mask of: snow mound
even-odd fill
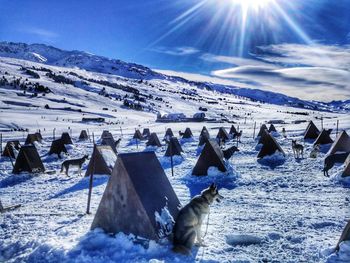
[[[165,238],[172,233],[173,226],[175,222],[168,209],[167,204],[165,207],[161,209],[161,213],[159,214],[156,210],[155,215],[155,220],[158,224],[160,229],[159,230],[158,236],[162,239],[163,238]]]
[[[190,189],[195,188],[201,188],[209,186],[211,183],[215,183],[220,188],[232,189],[237,186],[236,185],[236,181],[240,176],[240,174],[236,171],[233,168],[229,163],[225,163],[226,168],[227,170],[226,172],[222,172],[216,167],[210,167],[209,166],[208,171],[206,176],[196,176],[192,175],[192,171],[182,178],[181,178],[186,184]],[[201,191],[196,191],[199,192]]]
[[[266,239],[265,238],[250,234],[231,234],[226,236],[226,243],[232,246],[243,246],[258,245],[264,242],[265,242]]]
[[[326,263],[346,263],[350,262],[350,241],[345,241],[341,243],[340,242],[340,247],[338,253],[333,253],[327,258]]]
[[[188,138],[181,138],[180,141],[181,144],[195,142],[194,138],[192,137]]]
[[[167,157],[163,156],[164,157],[160,157],[159,160],[163,169],[171,168],[171,157]],[[181,164],[185,159],[182,155],[177,155],[173,156],[173,166]]]
[[[286,161],[286,157],[280,152],[278,151],[274,153],[274,154],[266,156],[258,160],[258,162],[262,165],[264,165],[274,167],[281,165]]]
[[[101,153],[108,167],[113,168],[115,164],[117,157],[115,153],[114,154],[113,150],[109,149],[101,149]]]

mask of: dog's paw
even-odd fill
[[[207,245],[203,242],[197,242],[196,241],[195,246],[200,247],[207,247]]]

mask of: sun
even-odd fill
[[[251,9],[258,10],[266,8],[275,1],[273,0],[225,0],[231,2],[231,4],[235,5],[239,5],[244,9]]]

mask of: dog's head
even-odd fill
[[[201,195],[211,204],[215,201],[219,202],[224,198],[223,196],[219,194],[217,186],[213,183],[207,188],[208,189],[203,190]]]
[[[86,160],[90,159],[88,158],[90,157],[86,154],[82,157]]]

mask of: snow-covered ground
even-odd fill
[[[91,72],[75,68],[44,66],[57,74],[61,74],[75,81],[76,85],[56,83],[46,76],[46,72],[36,71],[41,79],[33,79],[24,73],[20,66],[41,68],[42,64],[8,58],[0,58],[0,77],[21,77],[48,87],[54,92],[34,97],[17,95],[21,90],[11,86],[0,86],[0,127],[4,140],[17,139],[24,143],[27,132],[12,130],[19,127],[34,132],[40,128],[44,138],[43,143],[37,145],[46,169],[56,173],[13,175],[11,163],[6,157],[0,160],[0,197],[3,205],[22,204],[20,208],[0,215],[0,261],[19,262],[232,262],[348,262],[350,255],[349,242],[343,242],[339,256],[333,250],[350,215],[350,182],[338,177],[344,166],[336,165],[330,172],[330,178],[324,177],[322,171],[325,152],[320,153],[317,159],[308,158],[313,145],[305,142],[305,159],[295,160],[291,149],[291,138],[300,140],[308,123],[294,124],[296,120],[313,120],[320,129],[322,116],[324,127],[335,129],[339,119],[339,129],[350,133],[350,112],[315,111],[257,102],[241,97],[195,87],[188,83],[164,79],[151,79],[143,83],[109,74]],[[169,161],[164,155],[166,146],[156,149],[156,153],[181,203],[185,204],[213,181],[219,185],[220,193],[226,198],[220,203],[215,203],[211,209],[205,247],[194,248],[190,257],[181,256],[172,252],[170,243],[158,244],[152,241],[142,245],[133,241],[133,237],[120,233],[114,236],[109,236],[98,230],[90,231],[92,221],[108,180],[107,176],[95,176],[90,215],[85,214],[87,201],[89,178],[81,178],[74,169],[69,177],[59,173],[61,160],[47,155],[53,138],[53,129],[57,138],[63,131],[70,131],[75,144],[68,149],[71,158],[91,154],[93,147],[90,141],[78,142],[79,131],[86,128],[97,140],[106,128],[117,138],[121,137],[120,153],[146,150],[145,142],[130,144],[135,128],[148,128],[162,139],[168,126],[176,135],[190,126],[196,140],[182,143],[183,158],[175,158],[175,176],[171,176]],[[231,123],[155,123],[156,113],[151,111],[136,111],[122,107],[123,102],[114,99],[116,95],[125,96],[125,91],[86,80],[85,79],[104,80],[126,86],[138,88],[141,92],[153,96],[147,98],[145,105],[153,102],[153,107],[163,112],[182,112],[191,117],[200,106],[208,108],[207,118],[221,119],[223,114],[243,131],[242,142],[230,161],[230,173],[225,175],[212,171],[208,177],[195,177],[190,175],[198,157],[197,152],[198,137],[203,125],[207,126],[212,137],[216,136],[219,127],[224,126],[229,130]],[[272,167],[257,161],[256,142],[253,138],[255,121],[257,134],[260,124],[272,120],[283,120],[286,124],[276,124],[277,131],[281,131],[283,127],[287,130],[288,138],[276,137],[286,154],[285,160]],[[111,124],[82,123],[81,118],[85,116],[103,117]],[[178,90],[192,90],[192,99],[182,100]],[[97,94],[103,89],[114,96],[110,98]],[[219,104],[209,104],[210,99]],[[76,111],[68,110],[63,107],[70,107]],[[153,99],[159,96],[163,101]],[[50,109],[43,108],[49,103]],[[83,175],[87,164],[83,168]]]

